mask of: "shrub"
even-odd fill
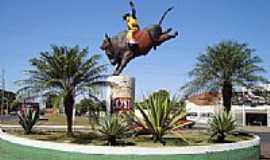
[[[176,99],[170,99],[168,95],[167,97],[157,95],[155,96],[151,96],[143,103],[138,103],[136,107],[140,112],[142,116],[142,119],[138,117],[135,114],[135,121],[140,124],[145,128],[151,132],[154,142],[160,141],[163,145],[167,144],[163,138],[168,132],[183,127],[184,125],[185,124],[181,123],[181,119],[185,118],[186,114],[184,111],[184,106],[178,107],[180,106],[175,106],[175,105],[180,103],[177,103]]]
[[[21,102],[17,100],[15,100],[11,103],[11,107],[10,110],[13,111],[17,112],[21,105]]]
[[[19,111],[18,112],[19,124],[23,127],[25,134],[30,134],[32,130],[33,127],[39,119],[39,111],[33,108],[23,108]]]
[[[224,142],[227,135],[231,133],[236,127],[236,122],[232,117],[231,113],[226,112],[222,112],[222,113],[217,114],[212,117],[209,121],[210,131],[211,134],[210,139],[214,139],[217,142]]]
[[[100,123],[100,127],[99,132],[105,136],[106,136],[107,141],[108,145],[112,146],[117,144],[117,139],[123,138],[123,137],[127,136],[128,132],[129,132],[129,128],[127,122],[120,114],[115,114],[115,113],[113,114],[106,114],[104,118],[102,119]]]

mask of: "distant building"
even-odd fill
[[[190,96],[187,100],[186,103],[187,118],[188,120],[192,120],[196,122],[196,124],[207,124],[210,117],[223,108],[221,106],[220,104],[221,96],[219,93],[215,92],[209,92],[207,93],[202,93]]]
[[[16,94],[13,92],[5,90],[4,93],[4,98],[2,95],[2,91],[4,90],[0,89],[0,113],[4,113],[1,111],[4,111],[6,113],[8,110],[11,104],[16,98]],[[2,104],[2,97],[4,101],[3,101],[4,103],[2,107]]]
[[[255,93],[260,93],[260,89],[258,92],[258,87],[254,87],[255,89],[247,91],[248,90],[242,91],[244,92],[239,91],[234,93],[233,104],[231,110],[234,117],[239,125],[244,126],[248,125],[265,126],[270,127],[270,106],[268,102],[267,103],[267,98],[263,98]],[[198,124],[206,124],[211,116],[221,110],[223,110],[222,103],[222,98],[221,94],[217,93],[199,93],[201,94],[194,95],[188,98],[186,102],[187,119],[195,121]],[[270,85],[267,87],[264,86],[263,90],[270,89]],[[249,95],[247,100],[245,95]]]
[[[208,105],[216,105],[220,103],[221,98],[221,94],[220,94],[217,92],[204,92],[206,93],[201,93],[193,95],[188,98],[188,101],[197,105],[205,106]]]

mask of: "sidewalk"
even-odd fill
[[[255,126],[247,126],[239,128],[242,130],[248,131],[246,132],[259,133],[269,133],[270,135],[270,127],[261,127],[257,126],[259,127]]]

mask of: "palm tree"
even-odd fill
[[[183,88],[187,95],[200,91],[218,90],[222,89],[223,103],[225,110],[229,112],[231,108],[231,101],[233,89],[233,85],[247,86],[251,85],[257,82],[263,82],[268,81],[260,74],[265,72],[264,68],[258,65],[262,60],[257,56],[252,55],[255,51],[254,49],[250,49],[246,43],[239,43],[235,41],[223,41],[216,45],[208,47],[205,53],[201,54],[197,59],[197,63],[195,67],[189,74],[192,80],[188,83]]]
[[[90,90],[89,88],[95,87],[105,83],[104,79],[107,76],[103,74],[106,69],[106,65],[100,65],[98,61],[100,60],[101,56],[99,55],[93,55],[89,58],[87,58],[88,50],[87,48],[81,49],[77,46],[70,48],[63,46],[57,47],[59,46],[51,46],[52,50],[51,52],[41,52],[40,57],[31,59],[30,62],[33,68],[25,72],[29,75],[29,78],[25,80],[20,81],[23,87],[20,91],[29,90],[34,93],[43,94],[41,95],[55,94],[61,96],[63,100],[63,104],[65,112],[67,119],[67,134],[72,136],[72,128],[73,110],[76,96]]]

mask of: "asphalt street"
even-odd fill
[[[254,133],[260,136],[261,140],[261,160],[270,160],[270,132],[268,133]]]

